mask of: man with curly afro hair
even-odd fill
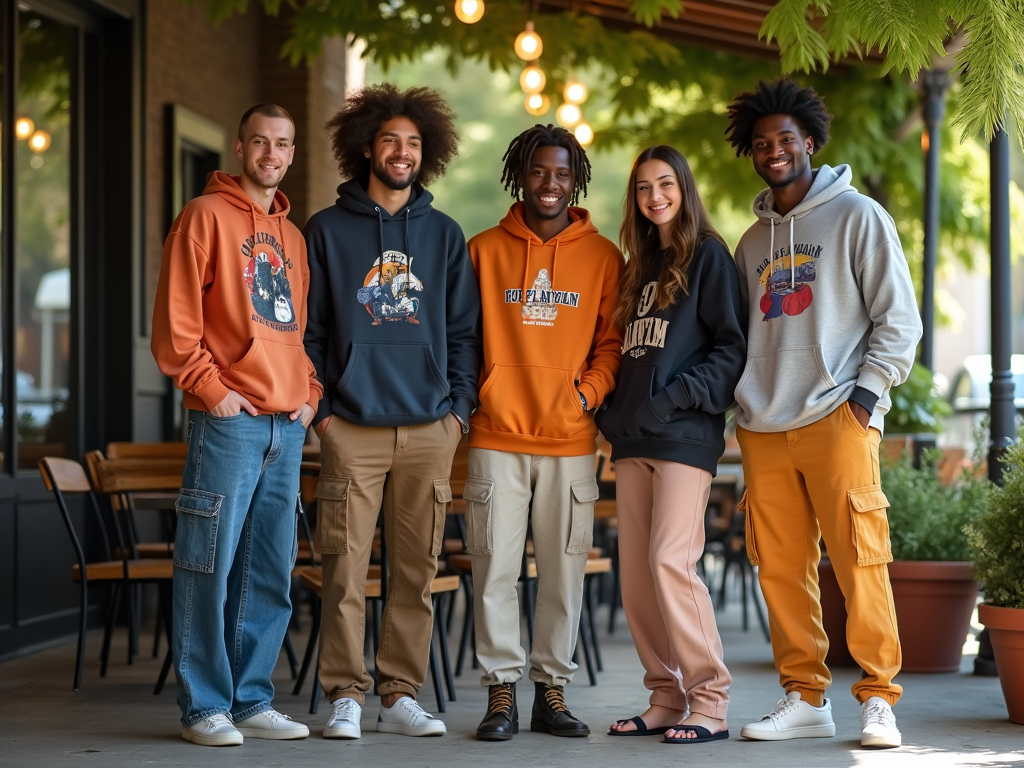
[[[817,572],[822,538],[846,601],[849,650],[865,673],[851,688],[861,707],[861,744],[874,747],[898,747],[902,741],[892,709],[903,689],[893,681],[902,663],[887,562],[892,560],[885,509],[889,504],[879,484],[878,448],[892,389],[907,379],[922,331],[910,274],[892,218],[878,203],[851,187],[852,169],[846,165],[812,167],[811,158],[827,144],[831,118],[816,91],[785,78],[737,95],[728,108],[728,138],[738,155],[750,155],[755,171],[769,187],[756,196],[753,209],[758,221],[743,235],[735,253],[741,288],[749,311],[747,364],[735,394],[737,434],[743,457],[748,554],[757,565],[770,617],[774,657],[786,695],[772,712],[741,730],[744,738],[766,740],[834,736],[835,728],[825,691],[832,679],[824,662],[829,642],[823,631]]]
[[[373,681],[364,666],[365,584],[378,515],[383,505],[390,580],[376,662],[381,707],[376,730],[419,737],[445,734],[445,724],[424,711],[415,700],[426,675],[433,617],[430,586],[435,575],[450,494],[449,479],[454,453],[476,406],[480,355],[480,293],[461,228],[454,220],[432,207],[433,196],[423,186],[441,176],[459,148],[454,114],[439,92],[421,86],[402,91],[388,83],[353,92],[326,126],[344,182],[339,186],[336,204],[312,216],[305,229],[310,261],[309,312],[304,344],[326,393],[312,422],[321,442],[321,471],[317,494],[317,550],[322,554],[324,573],[320,680],[333,708],[323,734],[327,738],[360,738],[361,707]]]

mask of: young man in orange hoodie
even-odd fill
[[[290,586],[297,546],[295,510],[302,445],[323,391],[302,345],[309,278],[305,245],[299,230],[287,220],[289,203],[278,187],[294,157],[294,121],[283,108],[268,103],[252,107],[241,119],[235,149],[243,174],[212,173],[202,196],[187,204],[175,221],[166,241],[153,319],[152,351],[162,372],[175,380],[188,410],[188,454],[177,510],[173,588],[173,654],[184,739],[205,746],[240,745],[244,736],[272,739],[305,738],[309,729],[272,709],[274,689],[270,680],[291,615]]]
[[[530,678],[536,685],[530,729],[560,736],[588,736],[589,728],[570,713],[562,691],[578,667],[572,660],[580,617],[585,562],[592,543],[594,501],[598,498],[594,460],[597,432],[591,413],[614,387],[620,360],[621,334],[613,320],[623,259],[615,245],[599,235],[586,210],[573,206],[590,179],[590,164],[573,134],[559,127],[537,125],[510,142],[502,180],[516,201],[499,225],[474,237],[468,247],[480,282],[484,337],[484,365],[479,408],[471,419],[469,475],[465,488],[470,553],[473,557],[477,654],[484,671],[481,682],[489,688],[488,710],[476,733],[479,740],[510,740],[519,727],[515,687],[523,672],[526,656],[519,642],[519,608],[516,590],[529,523],[532,528],[538,575],[535,636],[530,656]]]

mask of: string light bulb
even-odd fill
[[[594,132],[591,126],[585,122],[580,122],[574,129],[574,134],[580,145],[585,147],[590,145],[593,141],[594,137]]]
[[[39,129],[35,131],[28,140],[28,144],[31,151],[37,154],[41,154],[49,149],[52,141],[51,136],[47,131]]]
[[[516,39],[514,45],[515,52],[519,58],[525,61],[530,62],[537,60],[541,55],[543,51],[543,43],[540,37],[534,30],[534,25],[531,20],[526,23],[525,31],[519,34]]]
[[[546,76],[542,69],[536,65],[532,65],[525,68],[522,72],[519,80],[522,90],[529,94],[533,94],[541,92],[544,88],[546,84]]]
[[[35,129],[35,124],[31,119],[23,117],[18,119],[15,124],[15,131],[16,137],[20,140],[28,139],[33,133]]]
[[[534,93],[527,96],[525,102],[525,109],[530,115],[538,117],[547,113],[550,109],[551,104],[549,96],[539,93]]]
[[[485,5],[484,0],[455,0],[454,12],[457,18],[461,21],[467,24],[472,24],[477,22],[483,17],[485,10]]]
[[[588,96],[588,92],[586,86],[582,83],[575,80],[566,82],[563,93],[564,102],[572,104],[579,105],[585,102]]]
[[[578,105],[568,103],[564,103],[558,109],[556,113],[556,119],[559,124],[566,128],[572,128],[581,122],[582,118],[582,111]]]

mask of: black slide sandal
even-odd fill
[[[665,736],[662,743],[679,744],[695,744],[727,739],[729,738],[729,731],[725,730],[713,734],[705,728],[701,726],[691,726],[679,724],[670,728],[679,731],[692,731],[697,734],[697,738],[671,737]]]
[[[621,731],[609,730],[607,735],[616,736],[639,736],[662,735],[675,726],[668,726],[650,729],[646,725],[646,724],[639,715],[631,718],[623,720],[618,720],[616,724],[623,724],[629,722],[633,722],[637,729],[633,731]]]

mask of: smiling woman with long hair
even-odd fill
[[[611,444],[616,469],[623,603],[651,693],[649,708],[641,715],[613,723],[609,734],[623,736],[663,734],[670,743],[697,743],[728,738],[726,719],[731,678],[725,666],[710,595],[694,569],[704,549],[704,517],[712,479],[724,449],[725,414],[744,366],[746,351],[739,280],[731,255],[710,221],[684,156],[668,145],[645,149],[635,161],[628,184],[619,243],[628,257],[614,318],[624,330],[621,368],[612,401],[598,414],[598,425]]]

